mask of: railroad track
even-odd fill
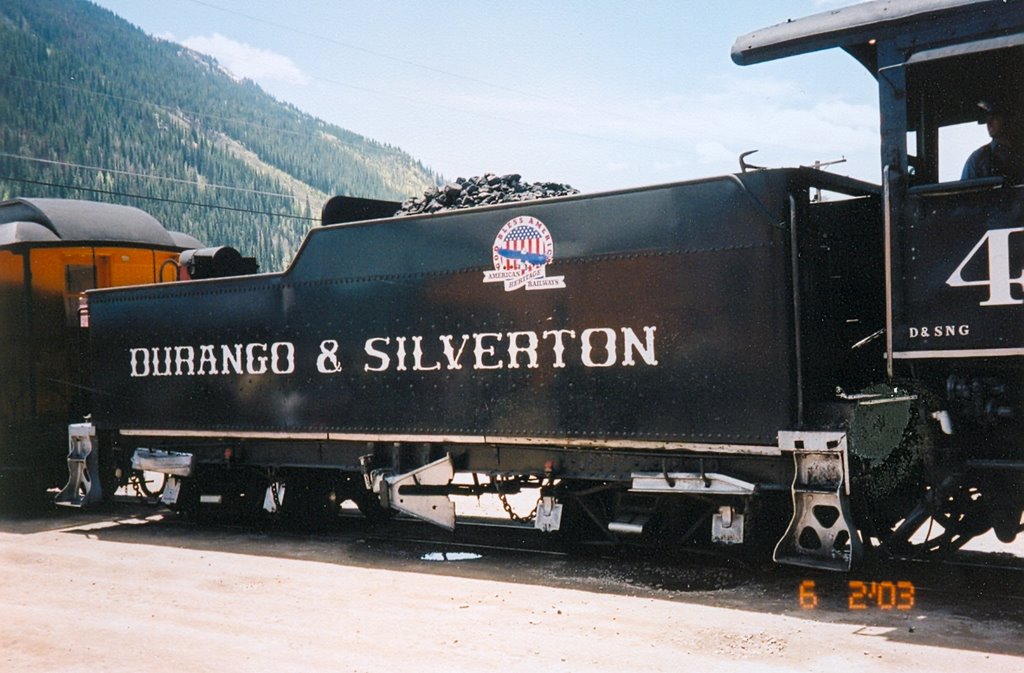
[[[962,551],[948,559],[900,560],[872,558],[848,575],[776,565],[770,561],[770,554],[757,559],[700,547],[657,548],[639,545],[614,546],[601,542],[567,544],[556,535],[539,533],[530,524],[486,518],[461,518],[455,531],[447,531],[400,515],[372,525],[359,514],[344,515],[312,530],[270,516],[255,524],[220,520],[193,522],[162,509],[156,511],[133,497],[113,503],[108,511],[115,516],[151,517],[158,512],[165,516],[152,524],[166,530],[258,532],[275,540],[301,540],[317,544],[362,543],[368,547],[366,559],[370,563],[375,553],[432,561],[451,562],[485,559],[509,565],[529,565],[528,557],[554,558],[565,573],[605,577],[607,590],[637,592],[649,591],[657,595],[699,591],[715,591],[746,586],[758,588],[763,596],[775,597],[776,608],[801,607],[801,587],[810,581],[823,606],[842,611],[859,602],[867,608],[883,610],[878,601],[899,602],[896,594],[850,597],[853,590],[892,592],[911,584],[917,601],[933,605],[959,606],[983,614],[986,601],[995,600],[1001,605],[1024,602],[1024,558],[1008,554]]]

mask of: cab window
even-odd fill
[[[990,141],[985,122],[986,106],[995,105],[1012,112],[1017,124],[1024,123],[1024,53],[1024,46],[1012,43],[1021,36],[1011,36],[922,52],[907,60],[907,87],[908,169],[911,187],[959,181],[965,164],[972,152]],[[1024,138],[1024,129],[1015,129],[1015,136]]]

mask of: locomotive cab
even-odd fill
[[[1024,495],[1020,479],[1024,471],[1024,169],[1024,38],[1020,28],[986,31],[979,20],[979,33],[956,45],[937,44],[915,50],[902,62],[879,68],[880,95],[883,102],[883,157],[887,180],[891,291],[887,311],[889,376],[911,377],[937,394],[930,413],[944,415],[936,446],[941,458],[934,481],[956,484],[934,489],[944,504],[939,517],[961,521],[962,534],[946,532],[951,545],[991,526],[1000,540],[1011,541],[1020,532]],[[996,135],[990,143],[982,132],[975,146],[985,144],[978,152],[989,157],[1009,147],[1004,166],[989,158],[980,167],[961,153],[951,153],[943,140],[957,124],[987,126]],[[1001,3],[1021,21],[1020,5]],[[973,163],[957,176],[961,164]],[[1002,128],[994,127],[994,114]]]
[[[870,2],[775,26],[738,39],[732,53],[736,63],[746,64],[838,46],[862,63],[877,80],[879,89],[884,232],[886,386],[905,389],[915,400],[915,411],[926,423],[907,422],[906,443],[920,444],[922,483],[927,495],[887,537],[890,547],[907,544],[917,528],[930,518],[946,529],[937,538],[922,545],[924,549],[956,548],[991,526],[1002,540],[1011,540],[1022,530],[1024,448],[1024,186],[1020,168],[1024,147],[1024,15],[1019,2],[952,2],[921,0],[910,2]],[[999,140],[1012,139],[1016,159],[1001,171],[961,171],[971,151],[989,139],[980,131],[972,147],[954,142],[958,131],[978,123],[993,106],[1000,108],[1007,127]]]

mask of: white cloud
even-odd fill
[[[851,151],[878,152],[877,110],[872,103],[851,102],[837,96],[821,97],[809,95],[792,81],[762,78],[722,78],[703,91],[686,92],[642,100],[608,100],[571,103],[566,101],[540,100],[503,95],[458,98],[458,105],[470,114],[517,121],[523,126],[563,134],[566,139],[589,140],[602,139],[630,150],[658,149],[664,152],[654,160],[671,163],[680,152],[704,164],[728,159],[731,166],[741,151],[759,148],[765,161],[811,163],[815,160],[830,160]],[[772,149],[790,156],[768,158]]]
[[[268,80],[304,85],[309,83],[310,79],[290,58],[264,49],[257,48],[229,38],[217,33],[211,35],[188,38],[181,43],[191,49],[214,57],[233,74],[241,78],[248,78],[258,82]]]
[[[787,77],[769,77],[752,73],[697,78],[661,95],[646,97],[575,95],[575,90],[542,98],[503,91],[473,91],[460,86],[440,87],[413,82],[405,90],[417,115],[402,144],[446,174],[478,174],[482,156],[487,158],[486,171],[501,165],[532,180],[545,179],[569,182],[586,191],[691,179],[737,171],[741,152],[758,149],[749,162],[770,167],[806,165],[846,158],[846,162],[828,170],[872,181],[878,181],[878,113],[872,97],[873,81],[855,91],[824,92]]]
[[[604,169],[610,173],[622,173],[630,170],[633,168],[628,162],[621,162],[609,161],[604,164]]]
[[[738,154],[748,150],[760,150],[751,162],[771,166],[809,165],[816,161],[831,161],[846,157],[850,162],[835,171],[873,180],[877,171],[878,121],[876,106],[868,102],[852,102],[836,96],[821,98],[805,94],[793,81],[735,79],[716,82],[707,93],[694,92],[635,101],[602,101],[593,105],[563,106],[551,103],[542,115],[506,104],[490,109],[491,114],[505,114],[545,129],[558,129],[584,142],[599,138],[626,154],[639,157],[658,177],[672,175],[691,177],[706,173],[738,170]]]
[[[871,165],[878,150],[877,109],[870,103],[854,103],[835,97],[816,100],[800,93],[792,83],[783,81],[736,81],[717,86],[715,92],[689,97],[651,100],[639,107],[639,115],[630,135],[645,134],[649,143],[691,148],[698,162],[734,167],[740,152],[756,149],[760,150],[755,162],[776,166],[782,165],[810,164],[817,160],[827,161],[854,154],[870,157]],[[874,167],[862,164],[857,172],[871,174]]]

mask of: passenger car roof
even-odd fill
[[[68,199],[30,198],[18,198],[0,203],[0,228],[8,228],[12,230],[8,243],[19,240],[83,242],[100,243],[125,243],[174,248],[193,246],[180,244],[196,239],[167,231],[159,221],[142,210],[127,206],[89,201]],[[17,223],[19,233],[15,236],[12,228],[6,226]],[[38,227],[44,228],[53,236],[47,236]],[[37,225],[31,228],[26,223]]]

